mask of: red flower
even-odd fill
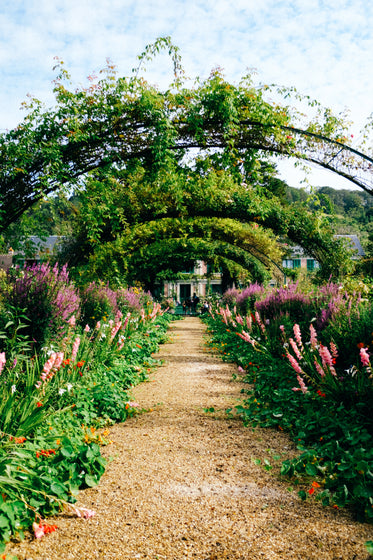
[[[313,487],[312,486],[308,492],[310,496],[311,495],[315,492],[315,488]]]
[[[41,402],[37,402],[36,406],[39,408],[43,406]]]

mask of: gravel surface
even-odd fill
[[[297,495],[298,488],[292,490],[289,482],[278,477],[281,460],[294,455],[294,447],[285,434],[258,428],[245,428],[239,420],[227,417],[225,410],[239,402],[242,385],[231,378],[236,368],[210,353],[203,346],[204,325],[196,318],[188,317],[171,325],[173,342],[162,346],[159,357],[165,361],[152,375],[150,381],[133,389],[132,396],[143,407],[151,410],[112,427],[109,434],[113,444],[103,448],[103,454],[112,459],[98,487],[80,492],[79,505],[96,510],[96,515],[86,521],[66,514],[49,521],[58,524],[58,530],[38,541],[29,537],[22,543],[11,543],[7,549],[21,560],[70,560],[116,559],[178,560],[185,559],[210,560],[281,560],[285,559],[346,560],[368,560],[364,542],[372,538],[372,526],[356,523],[347,512],[323,507],[312,499],[302,502]],[[268,472],[262,467],[265,458],[274,467]]]

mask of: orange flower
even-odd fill
[[[320,488],[321,487],[320,484],[315,481],[312,482],[312,487],[316,488]]]

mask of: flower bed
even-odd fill
[[[372,343],[371,325],[373,312],[370,302],[362,300],[358,294],[343,294],[329,285],[327,297],[325,288],[303,296],[296,295],[293,286],[289,289],[290,297],[277,293],[266,293],[255,303],[255,307],[246,317],[237,313],[237,309],[229,306],[215,308],[205,320],[211,333],[211,346],[221,352],[223,359],[237,363],[239,374],[248,385],[243,402],[235,410],[245,423],[287,431],[296,443],[300,456],[282,463],[281,473],[296,482],[302,481],[309,484],[308,490],[298,492],[303,500],[314,494],[324,505],[336,508],[347,506],[353,510],[359,520],[373,522],[373,421],[371,412],[373,407],[373,379],[370,358]],[[311,322],[301,321],[302,329],[292,315],[305,318],[306,313],[302,314],[302,305],[308,310],[315,309]],[[318,322],[324,310],[333,308],[328,320]]]
[[[131,387],[147,378],[150,371],[158,362],[151,356],[166,339],[171,315],[165,314],[160,305],[151,301],[151,296],[136,289],[118,291],[112,317],[109,303],[105,308],[105,314],[91,326],[78,322],[82,314],[82,298],[68,280],[67,272],[34,267],[30,273],[33,278],[25,284],[28,290],[20,289],[23,308],[17,307],[16,284],[21,280],[24,288],[26,274],[21,272],[3,281],[1,317],[3,328],[0,362],[1,389],[0,398],[0,541],[3,551],[7,542],[14,537],[22,538],[25,530],[32,530],[37,539],[55,530],[57,526],[46,523],[48,517],[67,510],[87,519],[95,512],[74,506],[80,489],[96,485],[104,472],[106,462],[100,452],[100,446],[109,443],[109,426],[139,412],[141,407],[131,399]],[[30,338],[29,333],[36,333],[32,326],[32,307],[35,303],[36,293],[39,302],[48,301],[44,309],[71,309],[64,315],[51,313],[47,324],[40,319],[39,340]],[[59,308],[51,295],[51,276],[55,281],[52,292],[60,295]],[[72,306],[62,305],[61,283]],[[43,281],[43,288],[36,284],[40,275],[49,277],[49,282]],[[96,308],[101,308],[103,299],[101,288],[99,301]],[[94,302],[90,288],[90,306]],[[32,303],[23,295],[29,293]]]

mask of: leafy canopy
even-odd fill
[[[171,247],[168,239],[188,239],[190,258],[196,258],[204,254],[222,262],[231,261],[252,271],[251,259],[255,259],[267,268],[278,256],[275,235],[283,235],[300,244],[321,263],[325,274],[337,273],[347,266],[337,242],[332,240],[330,227],[320,216],[285,207],[280,198],[273,196],[274,171],[264,158],[267,153],[310,160],[338,172],[366,189],[371,187],[365,175],[372,159],[349,146],[348,123],[310,99],[300,97],[295,90],[254,85],[252,76],[245,76],[238,85],[228,83],[218,68],[205,80],[196,80],[192,87],[186,87],[178,50],[168,38],[160,38],[139,56],[139,66],[131,77],[118,77],[110,60],[99,78],[90,75],[88,87],[74,88],[62,61],[57,59],[54,89],[56,106],[47,110],[33,97],[25,107],[28,113],[18,127],[0,136],[0,196],[1,226],[4,230],[38,200],[61,188],[80,190],[82,203],[76,237],[87,254],[86,262],[107,262],[107,254],[112,254],[112,272],[131,274],[136,258],[124,246],[135,242],[138,255],[145,260],[143,239],[150,235],[144,223],[167,219],[179,219],[186,223],[178,226],[167,220],[154,227],[152,235],[159,236],[148,243],[148,254],[159,260],[159,238]],[[160,91],[141,77],[142,64],[164,48],[168,50],[174,65],[175,80],[166,91]],[[313,117],[306,123],[303,114],[287,103],[293,97],[306,101],[313,110]],[[254,240],[248,224],[254,221],[269,230]],[[214,250],[196,241],[206,236],[220,248]],[[201,234],[201,223],[195,222],[199,237],[194,237],[193,219],[208,218]],[[229,233],[218,221],[223,219],[236,220]],[[261,244],[266,236],[266,259],[259,258]],[[285,103],[274,102],[266,97],[269,93],[281,98]],[[237,254],[244,250],[244,258]],[[356,168],[362,173],[357,177]]]

